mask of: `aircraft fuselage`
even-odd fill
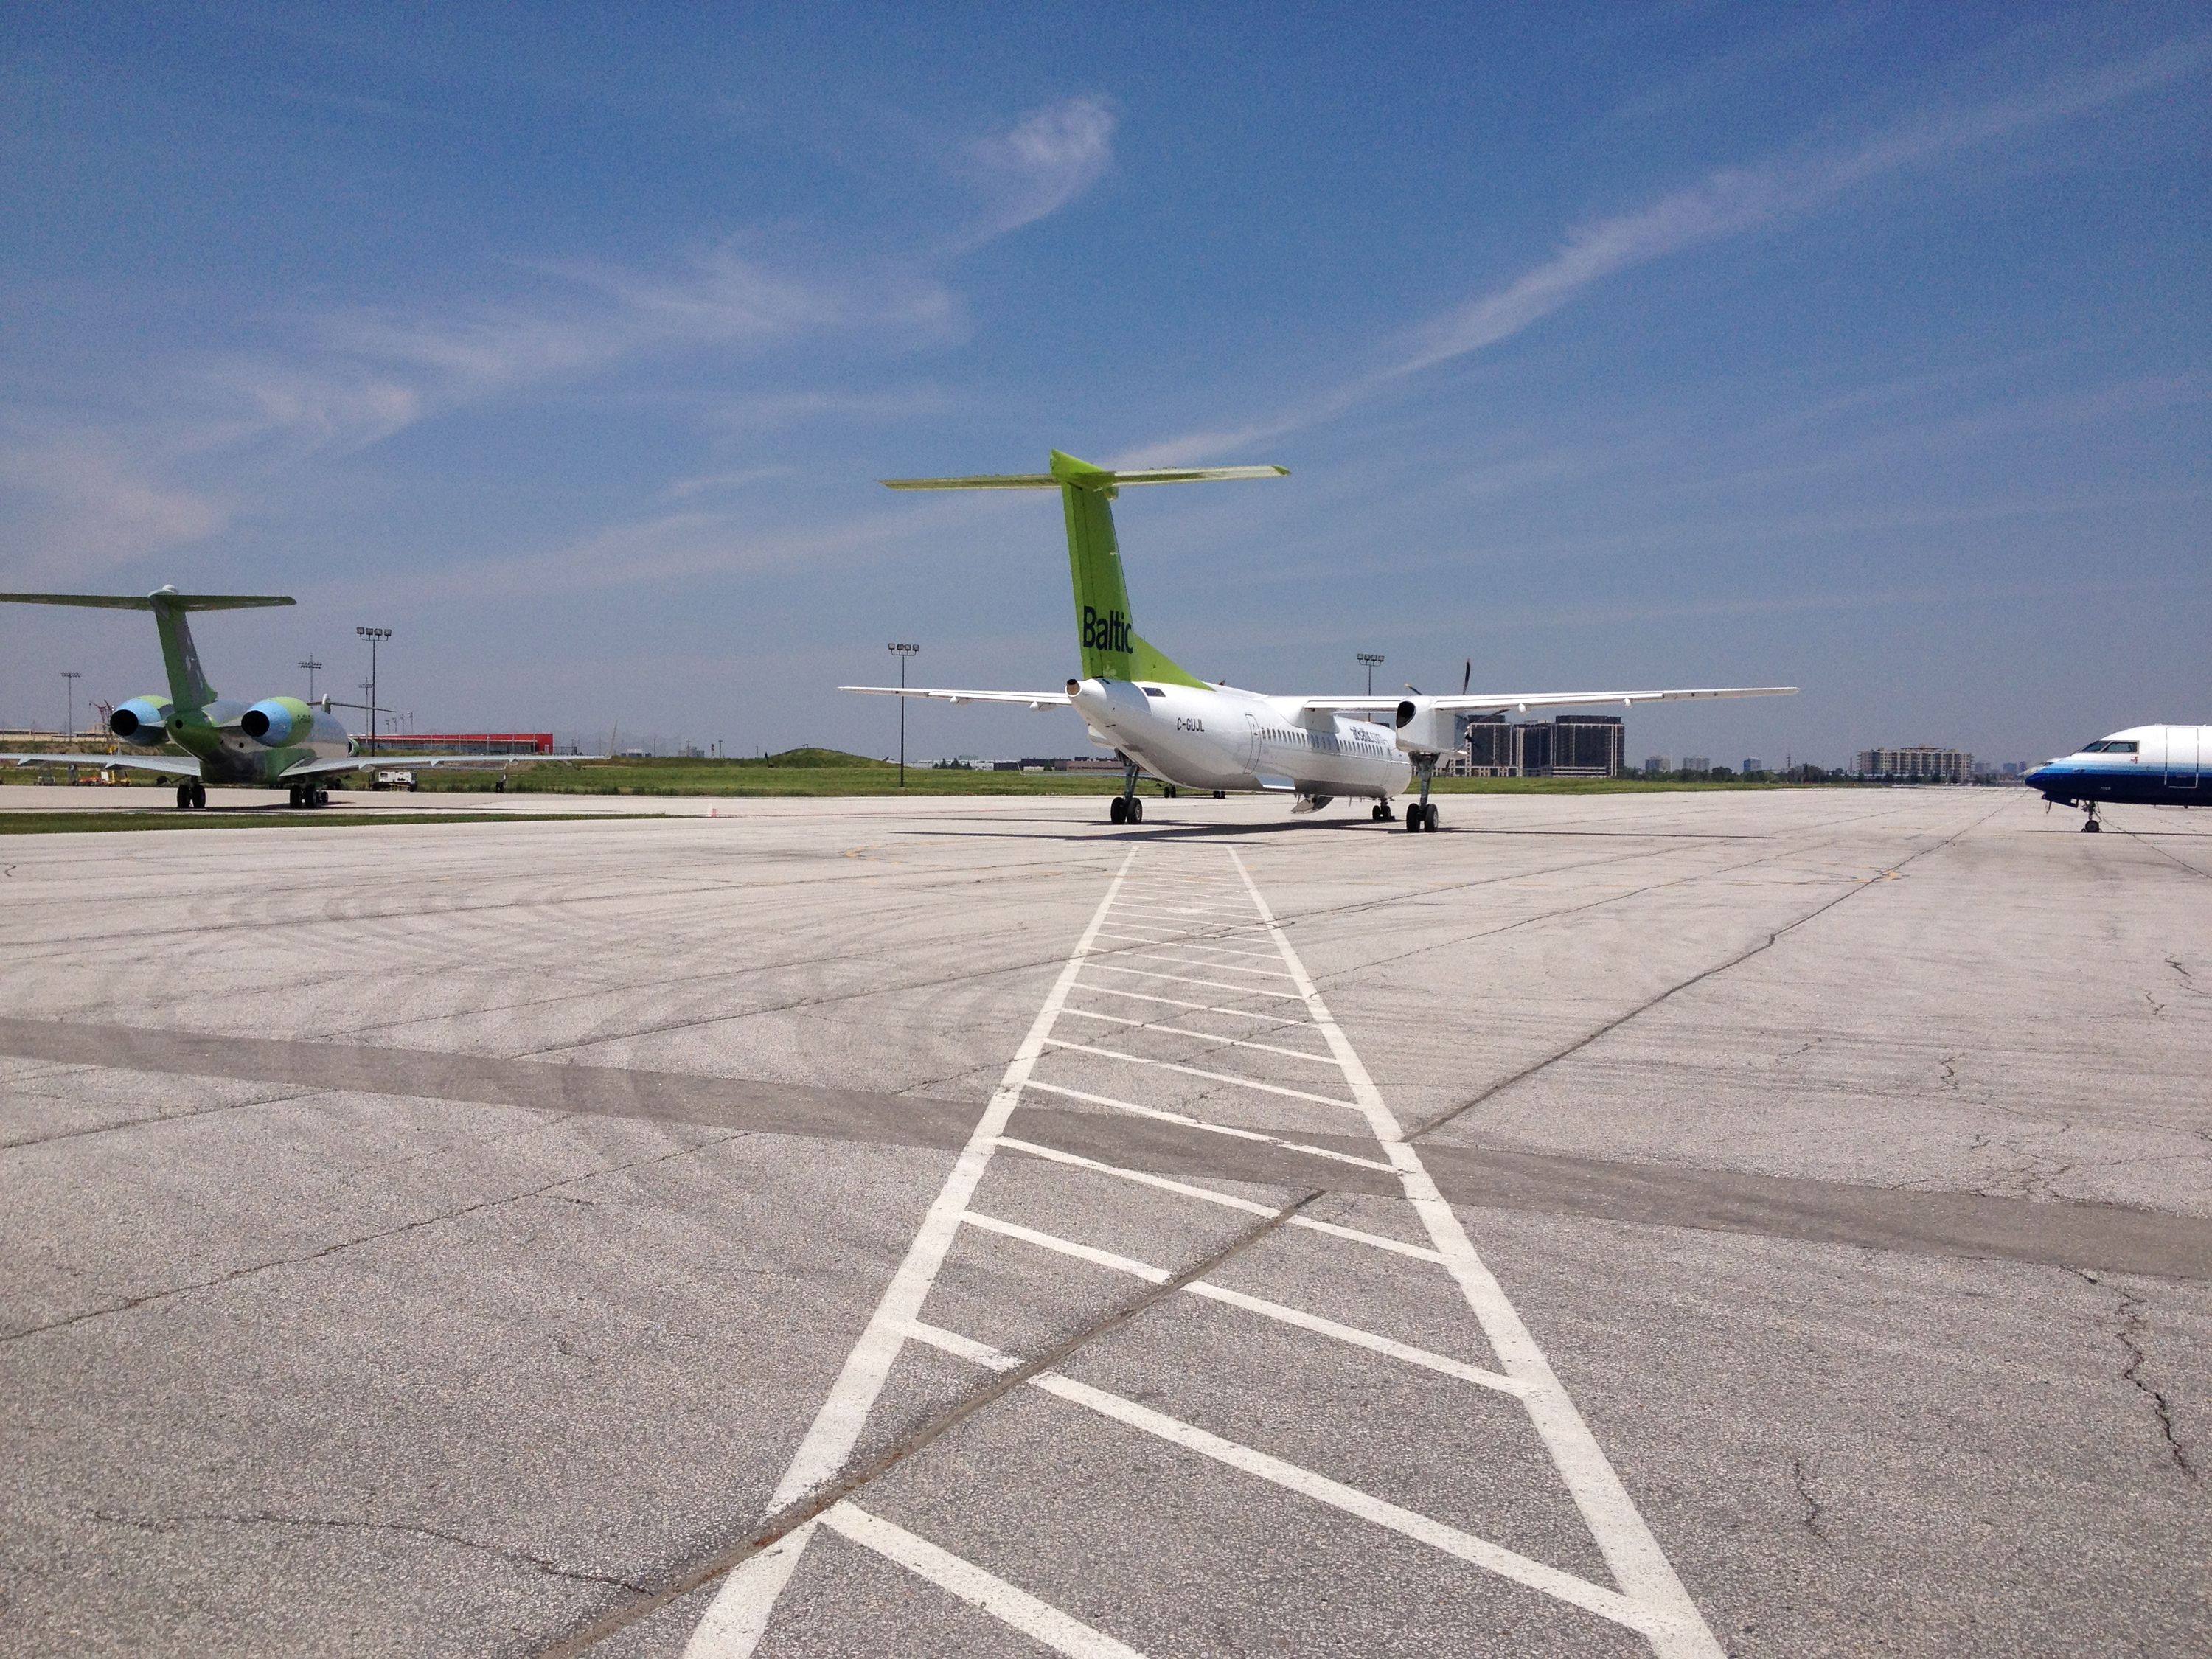
[[[178,710],[169,726],[169,736],[199,762],[202,781],[215,784],[276,786],[288,769],[303,762],[349,757],[355,752],[354,741],[337,716],[314,707],[307,732],[296,739],[274,747],[249,736],[239,723],[252,704],[232,699],[218,699],[199,708]]]
[[[2027,774],[2023,781],[2051,801],[2085,806],[2099,803],[2178,805],[2212,805],[2212,726],[2158,725],[2124,729],[2099,739],[2070,755],[2049,761]]]
[[[1090,725],[1095,740],[1121,752],[1151,775],[1193,790],[1284,790],[1307,796],[1392,798],[1407,789],[1413,767],[1389,728],[1358,716],[1309,711],[1296,698],[1271,696],[1224,686],[1200,686],[1092,678],[1069,683],[1070,701]]]

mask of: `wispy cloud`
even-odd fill
[[[1082,95],[1028,113],[1007,131],[977,140],[968,148],[969,168],[989,200],[986,218],[973,240],[986,241],[1049,216],[1096,185],[1110,166],[1116,117],[1105,100]]]
[[[149,479],[131,457],[97,434],[0,443],[0,532],[10,551],[6,568],[17,575],[43,575],[83,568],[100,569],[194,543],[218,532],[228,520],[228,506],[212,496]]]
[[[2140,93],[2197,75],[2212,58],[2212,36],[2197,36],[2030,91],[1966,109],[1933,112],[1895,125],[1860,143],[1715,172],[1640,207],[1571,228],[1557,252],[1514,278],[1407,329],[1381,346],[1375,366],[1328,386],[1272,417],[1152,443],[1118,459],[1121,465],[1163,464],[1237,451],[1322,423],[1393,392],[1412,376],[1502,343],[1549,316],[1605,280],[1695,247],[1763,229],[1820,210],[1855,189],[1919,166],[1934,165],[2007,138],[2087,114]]]

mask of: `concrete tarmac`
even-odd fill
[[[1442,799],[1443,833],[1410,837],[1342,807],[1291,821],[1275,801],[1150,801],[1146,825],[1110,830],[1095,799],[664,802],[518,796],[371,796],[401,810],[667,811],[662,817],[11,837],[0,845],[0,1655],[130,1654],[2182,1654],[2212,1650],[2212,821],[2123,807],[2095,838],[2022,792],[1923,790]],[[137,792],[8,787],[0,805],[61,806]]]

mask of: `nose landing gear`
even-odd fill
[[[1125,770],[1122,793],[1113,799],[1109,808],[1109,822],[1115,825],[1140,823],[1143,820],[1143,801],[1134,793],[1139,773],[1137,765],[1124,759]]]
[[[1435,756],[1415,758],[1419,787],[1419,800],[1406,808],[1405,828],[1407,833],[1435,833],[1438,824],[1437,809],[1429,799]]]

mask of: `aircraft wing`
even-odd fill
[[[1736,687],[1591,692],[1483,694],[1415,696],[1431,708],[1452,713],[1525,712],[1532,708],[1587,707],[1619,704],[1625,708],[1644,702],[1795,695],[1796,687]],[[1407,696],[1322,696],[1300,700],[1302,710],[1376,714],[1393,714]]]
[[[120,754],[46,753],[0,753],[0,762],[22,766],[43,763],[72,765],[99,769],[122,768],[193,780],[201,778],[201,767],[195,758],[170,756],[130,756]]]
[[[937,700],[953,703],[980,702],[1022,706],[1033,709],[1069,706],[1071,699],[1065,691],[1039,691],[1030,692],[972,690],[951,690],[914,687],[840,686],[840,691]]]
[[[424,769],[456,766],[524,765],[553,761],[564,762],[606,759],[603,755],[545,755],[532,753],[454,754],[450,752],[414,755],[380,752],[374,754],[305,761],[292,766],[278,775],[280,781],[374,769]]]

